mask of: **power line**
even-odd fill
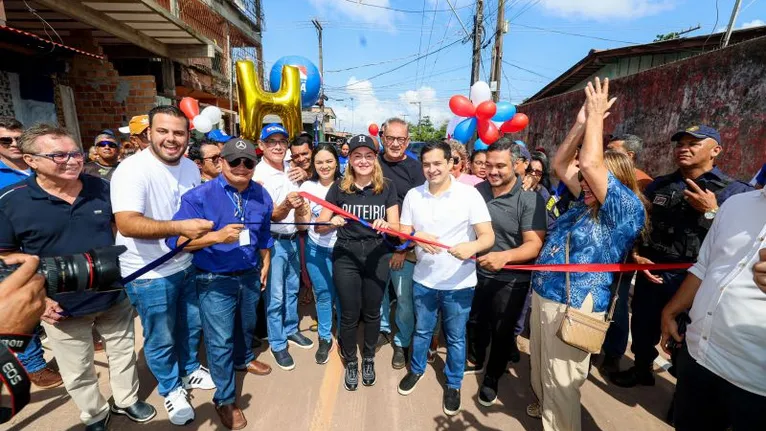
[[[553,79],[551,78],[534,71],[517,65],[509,62],[510,61],[503,60],[503,63],[514,68],[518,69],[542,78],[549,80]]]
[[[418,51],[418,55],[420,55],[422,47],[423,32],[425,15],[426,0],[423,0],[423,11],[421,15],[421,23],[419,40]],[[416,66],[416,72],[415,81],[417,85],[420,60],[418,58]]]
[[[390,63],[394,62],[408,59],[419,55],[418,52],[410,55],[402,57],[370,63],[340,69],[330,70],[325,71],[325,73],[334,73],[347,71],[361,68],[373,66]]]
[[[435,12],[451,12],[453,9],[449,9],[415,10],[408,10],[390,7],[388,6],[378,5],[363,3],[362,0],[345,0],[346,2],[351,3],[357,5],[388,10],[403,13],[417,14]],[[475,3],[455,8],[456,10],[463,9],[475,6]]]
[[[435,12],[432,18],[431,28],[429,33],[429,37],[427,46],[426,51],[429,51],[431,47],[431,42],[433,34],[434,26],[436,19],[436,14]],[[421,84],[424,77],[426,70],[428,66],[426,61],[424,59],[423,73],[421,76]],[[439,0],[437,0],[436,6],[438,6]]]
[[[579,37],[619,43],[635,45],[639,45],[639,43],[635,42],[619,40],[587,35],[576,33],[557,30],[522,24],[516,23],[512,25],[514,25],[519,27],[538,30],[542,31],[573,36]]]

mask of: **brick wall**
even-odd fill
[[[618,100],[605,124],[605,134],[634,133],[645,140],[645,148],[638,165],[654,176],[670,172],[675,169],[670,138],[675,131],[699,123],[708,124],[718,129],[722,136],[724,150],[717,163],[728,174],[749,181],[766,160],[766,80],[763,75],[766,68],[766,37],[738,44],[725,49],[690,58],[626,77],[610,81],[610,91]],[[563,140],[584,100],[583,92],[579,90],[519,106],[519,111],[527,114],[530,119],[529,127],[515,138],[525,140],[532,148],[543,146],[553,155],[557,145]]]

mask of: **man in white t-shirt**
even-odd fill
[[[128,248],[119,258],[123,277],[132,274],[170,251],[163,238],[179,235],[195,239],[200,237],[212,229],[214,222],[200,219],[171,221],[180,206],[181,196],[201,183],[199,171],[193,161],[183,157],[189,139],[189,121],[177,107],[160,105],[149,112],[149,147],[124,161],[113,174],[111,185],[111,200],[118,232],[116,243]],[[201,325],[192,256],[183,252],[125,285],[126,291],[142,322],[144,339],[144,351],[148,365],[158,382],[158,391],[165,399],[165,404],[171,424],[183,425],[194,420],[194,412],[188,401],[187,388],[215,389],[208,371],[201,366],[197,358],[201,332]]]
[[[253,179],[262,184],[272,198],[274,206],[271,229],[274,244],[271,250],[271,264],[266,291],[266,316],[270,349],[278,366],[285,370],[292,370],[295,366],[293,359],[288,350],[288,342],[297,348],[309,349],[313,348],[313,342],[299,332],[298,300],[300,267],[300,254],[298,236],[298,230],[305,230],[305,225],[298,227],[292,223],[309,221],[310,215],[308,206],[298,194],[299,186],[297,181],[305,179],[305,171],[285,161],[288,139],[288,132],[280,124],[267,124],[263,129],[258,143],[263,153],[262,161],[256,166]]]
[[[489,212],[482,196],[475,188],[457,181],[450,174],[453,164],[450,146],[442,142],[428,142],[421,151],[421,164],[428,183],[410,190],[405,197],[402,209],[401,231],[428,241],[435,241],[453,247],[446,251],[434,245],[420,242],[416,248],[417,260],[413,275],[414,285],[413,289],[416,323],[412,346],[411,369],[399,384],[398,391],[401,395],[410,395],[425,371],[429,347],[439,311],[441,312],[444,332],[447,345],[447,357],[445,369],[446,385],[443,400],[443,411],[451,416],[460,412],[460,389],[463,377],[466,353],[465,330],[477,282],[476,265],[469,257],[490,249],[494,243],[494,235]]]

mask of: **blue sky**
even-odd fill
[[[318,64],[317,35],[310,19],[318,17],[324,28],[324,82],[328,103],[340,118],[339,129],[363,133],[371,122],[379,123],[391,116],[407,115],[407,121],[417,121],[418,106],[409,102],[421,101],[424,116],[429,115],[436,123],[451,118],[447,101],[454,94],[467,94],[470,81],[471,44],[460,42],[466,35],[459,21],[471,32],[475,7],[475,0],[449,0],[457,13],[452,12],[447,0],[268,0],[264,2],[265,22],[263,43],[267,77],[272,64],[283,55],[303,55]],[[501,99],[519,103],[536,92],[587,54],[590,49],[606,49],[651,42],[657,34],[679,31],[700,25],[701,29],[689,34],[695,36],[723,30],[727,25],[735,0],[506,0],[506,19],[510,21],[510,31],[504,35],[504,74],[501,85]],[[766,0],[743,0],[736,27],[766,25]],[[484,0],[488,46],[483,51],[482,80],[488,80],[498,0]],[[440,50],[417,61],[417,56]]]

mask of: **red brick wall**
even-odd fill
[[[766,37],[732,46],[726,49],[694,57],[612,81],[609,89],[618,100],[605,124],[605,134],[633,133],[645,139],[645,148],[638,165],[655,177],[675,170],[670,139],[675,131],[698,123],[708,124],[718,129],[722,137],[724,150],[718,159],[718,165],[729,174],[748,181],[766,160],[766,80],[763,75],[766,68]],[[527,114],[531,120],[528,128],[516,137],[527,142],[532,149],[543,145],[552,156],[557,145],[563,140],[584,100],[583,92],[579,90],[519,106],[519,111]]]

